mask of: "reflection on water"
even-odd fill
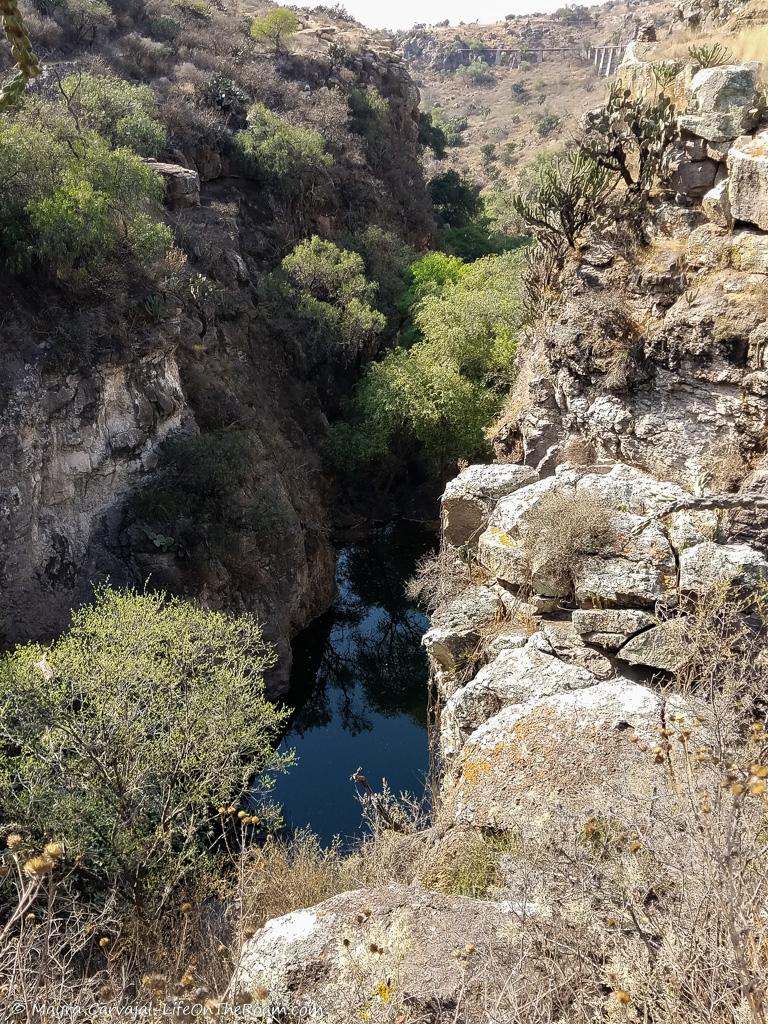
[[[426,730],[427,664],[420,642],[429,620],[404,596],[404,585],[419,558],[434,546],[435,535],[412,523],[396,522],[376,530],[366,541],[341,549],[337,571],[338,598],[330,612],[303,632],[294,645],[294,665],[288,702],[296,708],[282,747],[296,750],[297,763],[277,783],[273,797],[282,804],[288,827],[309,826],[327,843],[337,834],[348,839],[361,829],[360,813],[350,776],[359,766],[376,790],[385,777],[393,790],[421,794],[428,763]]]

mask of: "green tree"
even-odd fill
[[[79,73],[65,77],[61,83],[61,91],[65,95],[68,108],[78,120],[102,135],[115,147],[128,147],[144,157],[157,157],[167,141],[167,132],[157,118],[157,104],[154,92],[149,86],[133,84],[115,76]]]
[[[299,22],[297,17],[290,9],[278,7],[264,15],[252,20],[250,28],[251,37],[258,43],[271,45],[277,53],[284,49],[286,41],[294,35],[299,27]]]
[[[420,339],[409,348],[399,347],[371,367],[354,392],[343,420],[334,427],[331,445],[338,461],[348,469],[381,457],[391,450],[395,437],[414,443],[442,467],[450,460],[484,454],[486,447],[485,430],[499,407],[502,391],[512,380],[517,331],[522,321],[522,260],[519,254],[511,253],[479,260],[467,267],[444,254],[432,254],[414,264],[413,314]]]
[[[287,763],[274,750],[285,715],[264,697],[263,672],[274,660],[256,621],[248,616],[235,618],[160,595],[100,589],[93,605],[74,612],[72,629],[51,645],[26,644],[0,661],[0,807],[5,828],[22,832],[37,849],[48,839],[63,842],[67,855],[92,892],[115,893],[145,916],[159,916],[184,882],[213,858],[221,819],[215,808],[240,800],[246,792],[268,793],[272,774]]]
[[[431,149],[436,159],[445,159],[448,142],[446,134],[443,128],[430,112],[420,112],[419,117],[418,141],[421,146]]]
[[[94,131],[80,130],[62,106],[44,103],[27,107],[12,120],[0,124],[0,180],[5,184],[0,194],[0,241],[8,270],[24,273],[37,264],[59,279],[75,285],[88,285],[126,264],[149,266],[166,251],[172,239],[170,229],[156,218],[163,192],[163,180],[139,156],[127,149],[113,149]]]
[[[322,135],[315,130],[290,124],[269,110],[262,104],[256,103],[249,108],[247,116],[247,128],[236,133],[234,142],[245,159],[247,167],[255,176],[270,180],[287,196],[307,197],[318,183],[324,170],[331,166],[333,161],[331,155],[327,153]]]
[[[364,260],[358,253],[341,249],[331,242],[315,236],[297,245],[282,262],[282,273],[287,293],[298,315],[312,330],[308,333],[319,356],[333,354],[349,361],[361,354],[385,327],[385,317],[373,307],[377,290],[376,285],[366,279]]]

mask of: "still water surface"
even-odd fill
[[[400,521],[376,529],[366,540],[341,549],[337,569],[337,598],[332,609],[296,638],[291,686],[287,701],[295,710],[281,748],[296,751],[296,764],[278,780],[272,797],[282,805],[288,829],[309,826],[327,845],[336,834],[349,841],[362,830],[360,810],[350,776],[359,768],[377,791],[385,777],[394,792],[406,791],[421,796],[428,765],[426,725],[427,663],[420,641],[429,621],[405,596],[404,586],[420,557],[434,548],[435,534],[416,524]]]

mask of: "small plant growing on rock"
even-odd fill
[[[528,198],[517,195],[512,200],[514,209],[524,223],[530,226],[544,245],[556,249],[561,249],[564,243],[574,249],[579,234],[594,220],[597,213],[614,188],[616,181],[613,169],[597,162],[587,153],[580,149],[565,154],[545,164]]]
[[[732,57],[729,50],[724,46],[718,43],[710,45],[691,45],[688,49],[690,60],[700,68],[708,68],[727,64],[732,62]]]
[[[526,516],[523,547],[533,588],[541,592],[565,596],[571,592],[573,573],[583,555],[602,550],[615,542],[615,532],[611,522],[612,507],[603,500],[588,493],[568,494],[553,491],[546,494]]]
[[[583,146],[585,151],[600,167],[620,175],[629,190],[634,193],[648,193],[659,171],[663,154],[674,133],[675,127],[675,111],[670,99],[663,95],[651,104],[631,97],[630,91],[615,85],[611,90],[608,100],[604,106],[586,115],[586,130]]]

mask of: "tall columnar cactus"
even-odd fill
[[[40,73],[40,65],[35,55],[16,0],[0,0],[0,22],[11,47],[12,53],[16,61],[15,71],[7,80],[0,85],[0,111],[16,103],[22,94],[28,81]]]

